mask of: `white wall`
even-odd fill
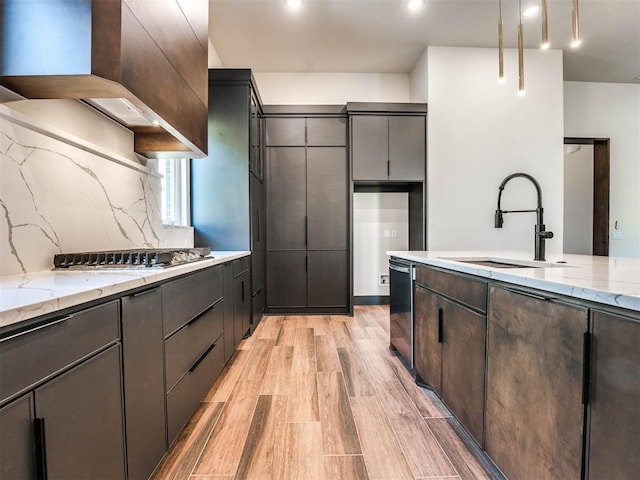
[[[409,74],[362,73],[276,73],[254,72],[262,100],[264,104],[278,105],[282,104],[299,105],[345,104],[349,102],[410,102],[410,83]]]
[[[428,48],[425,49],[410,73],[410,93],[411,101],[414,102],[426,103],[428,100]]]
[[[493,225],[499,185],[504,177],[517,171],[532,174],[541,184],[546,227],[555,233],[555,238],[547,241],[547,252],[562,252],[563,204],[563,100],[562,51],[525,51],[526,96],[517,96],[517,50],[505,50],[506,81],[500,85],[497,81],[497,50],[492,48],[465,48],[429,47],[428,52],[428,249],[433,250],[464,249],[517,250],[530,251],[533,258],[535,213],[505,215],[504,229],[495,229]],[[535,187],[523,179],[515,179],[506,187],[502,199],[502,209],[527,209],[536,207]]]
[[[566,145],[564,157],[564,216],[563,239],[563,253],[592,255],[593,251],[593,159],[594,149],[592,145]]]
[[[614,84],[583,82],[564,82],[564,134],[568,137],[610,138],[610,232],[613,233],[616,220],[622,239],[610,239],[610,256],[640,258],[640,84]]]
[[[354,194],[354,296],[389,296],[389,286],[379,286],[379,274],[388,274],[388,257],[385,251],[394,250],[408,250],[408,193],[367,193],[362,192]],[[395,231],[397,237],[389,237],[384,234],[391,234]]]

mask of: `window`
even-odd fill
[[[163,175],[162,184],[162,221],[164,225],[189,226],[188,193],[189,160],[185,159],[160,159],[158,162],[159,171]]]

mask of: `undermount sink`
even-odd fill
[[[550,262],[532,261],[507,259],[488,257],[440,257],[441,259],[454,261],[464,263],[495,268],[550,268],[567,267],[570,266],[563,262],[554,263]]]

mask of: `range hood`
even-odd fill
[[[208,0],[29,0],[3,0],[0,7],[1,41],[0,85],[28,99],[81,99],[133,131],[135,152],[148,158],[201,158],[207,155],[208,49]]]

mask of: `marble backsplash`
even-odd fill
[[[38,128],[31,128],[27,122],[13,120],[10,110],[2,106],[0,113],[0,276],[52,269],[52,255],[61,252],[129,248],[148,248],[164,246],[160,204],[161,178],[143,165],[119,161],[116,154],[112,160],[107,153],[89,148]]]

